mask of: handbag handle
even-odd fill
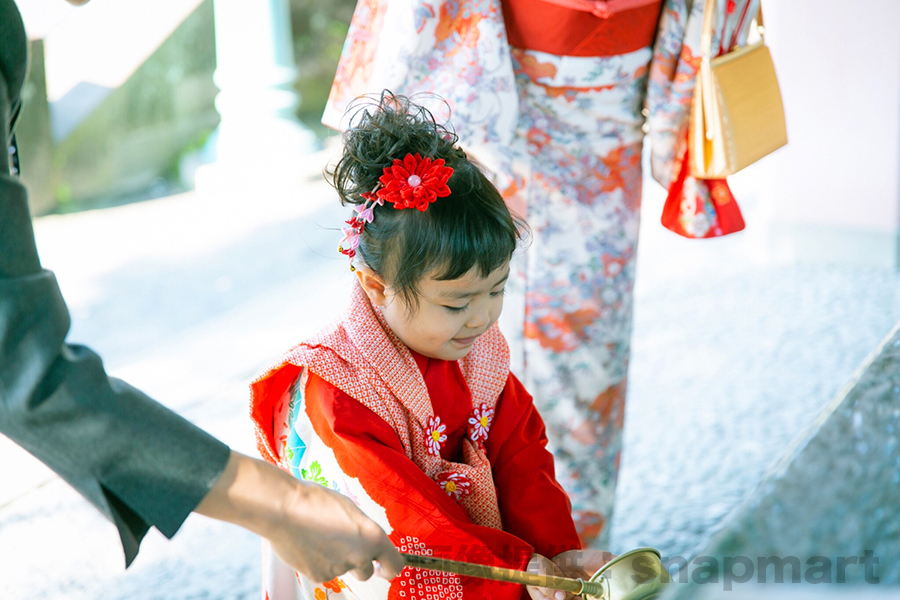
[[[700,50],[701,58],[708,61],[712,58],[711,53],[713,29],[715,18],[717,0],[706,0],[704,8]],[[762,7],[761,0],[759,6],[756,18],[757,30],[760,36],[764,41],[764,31]]]
[[[703,25],[701,35],[701,63],[699,76],[706,81],[711,81],[711,67],[710,63],[713,31],[717,0],[706,0],[703,15]],[[712,85],[705,85],[702,89],[702,96],[701,101],[704,107],[712,107],[714,103]],[[714,131],[704,118],[703,128],[706,141],[712,141],[714,137]],[[762,38],[762,2],[760,2],[757,20],[757,25]],[[703,111],[705,117],[707,111]]]

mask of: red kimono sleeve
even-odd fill
[[[419,554],[429,552],[435,556],[523,570],[534,551],[534,547],[511,533],[474,524],[463,509],[405,455],[397,435],[387,423],[360,403],[314,374],[310,374],[306,389],[306,411],[318,437],[332,450],[342,471],[358,480],[371,498],[385,509],[391,528],[390,539],[403,551]],[[389,598],[420,598],[457,597],[458,592],[464,592],[466,598],[516,599],[528,596],[522,586],[463,577],[459,580],[463,589],[455,589],[428,571],[407,568],[391,584]]]
[[[547,441],[544,423],[533,404],[532,398],[515,376],[510,374],[497,405],[494,419],[485,446],[492,470],[505,529],[533,546],[536,552],[550,558],[562,552],[580,548],[581,544],[571,514],[571,505],[566,494],[555,478],[553,455],[546,449]]]

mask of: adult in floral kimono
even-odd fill
[[[642,178],[641,152],[645,126],[652,141],[651,164],[654,178],[670,190],[666,226],[688,237],[712,237],[742,228],[740,214],[725,182],[696,181],[685,174],[685,141],[688,116],[697,71],[704,1],[680,0],[359,0],[350,28],[323,121],[339,129],[347,108],[357,96],[387,89],[406,95],[431,91],[447,101],[430,107],[439,115],[451,110],[462,145],[492,171],[512,211],[527,219],[532,232],[531,244],[516,257],[501,325],[512,347],[512,367],[532,395],[547,425],[559,478],[572,499],[574,515],[584,544],[603,547],[611,516],[621,451]],[[713,46],[719,54],[744,43],[760,0],[718,0]]]

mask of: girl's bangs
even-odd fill
[[[473,267],[477,267],[482,277],[487,276],[510,260],[516,248],[518,235],[515,223],[507,214],[502,214],[500,210],[487,210],[482,206],[477,212],[468,210],[466,214],[456,216],[456,227],[443,224],[428,236],[426,256],[431,259],[426,269],[435,280],[452,280],[462,277],[471,271]]]

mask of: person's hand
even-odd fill
[[[606,551],[586,549],[584,550],[572,550],[558,554],[551,560],[564,577],[579,579],[586,581],[592,577],[594,573],[615,557],[612,553]]]
[[[380,527],[367,517],[346,497],[317,484],[295,481],[293,496],[286,499],[283,518],[267,536],[276,553],[285,563],[314,581],[328,581],[351,570],[357,579],[367,580],[374,574],[375,566],[372,561],[378,561],[379,575],[391,580],[403,567],[402,558]]]
[[[563,574],[551,560],[537,553],[532,555],[527,567],[528,572],[542,575],[563,576]],[[526,590],[532,600],[568,600],[572,598],[572,594],[559,590],[554,590],[540,587],[530,586],[526,586]]]
[[[378,561],[377,574],[386,579],[394,578],[404,566],[402,558],[381,528],[362,513],[348,498],[317,484],[299,481],[268,463],[233,452],[225,470],[217,483],[195,510],[200,514],[239,525],[268,539],[273,549],[287,565],[316,582],[328,581],[349,571],[363,581],[377,572],[373,561]]]

